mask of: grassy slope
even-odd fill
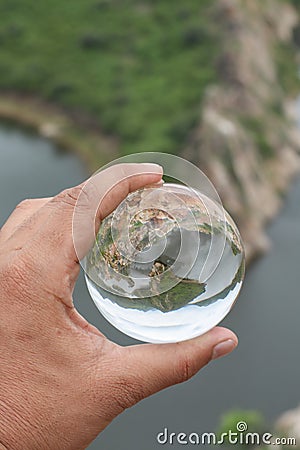
[[[207,84],[215,80],[215,62],[218,51],[217,27],[209,17],[212,0],[186,0],[182,2],[163,0],[138,1],[134,0],[54,0],[43,2],[32,0],[0,0],[0,90],[10,89],[37,94],[43,98],[71,108],[80,109],[97,118],[104,130],[121,137],[122,153],[141,151],[159,151],[176,152],[200,114],[200,101]]]

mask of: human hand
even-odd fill
[[[27,200],[18,206],[0,231],[0,445],[0,449],[29,450],[83,450],[116,416],[142,399],[164,388],[187,380],[212,359],[230,352],[237,344],[237,338],[231,331],[218,327],[198,338],[176,344],[140,345],[123,348],[111,342],[81,316],[73,306],[72,293],[80,269],[79,260],[91,245],[102,218],[109,214],[126,196],[129,192],[149,184],[158,183],[162,176],[161,167],[151,164],[122,164],[106,169],[88,182],[67,190],[52,198]],[[72,234],[72,225],[74,230],[82,230],[75,250]],[[73,213],[76,204],[77,222],[73,223]]]

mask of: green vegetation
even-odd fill
[[[233,448],[241,450],[246,449],[266,450],[274,445],[278,448],[285,448],[286,450],[299,449],[298,441],[289,434],[286,430],[281,430],[276,423],[272,425],[268,425],[262,413],[256,410],[233,409],[225,413],[221,418],[220,424],[217,431],[218,439],[222,441],[226,445],[221,446],[228,449],[233,449]],[[282,440],[282,444],[276,444],[276,439],[278,438]],[[271,443],[264,442],[263,436]]]
[[[33,0],[2,0],[0,4],[0,89],[35,94],[46,100],[59,104],[69,109],[89,114],[107,132],[120,137],[122,154],[140,151],[157,151],[176,152],[200,115],[200,102],[206,86],[215,80],[215,63],[218,53],[218,28],[210,18],[212,1],[208,0],[187,0],[183,2],[170,2],[166,0],[84,0],[40,2]]]
[[[39,129],[47,122],[54,123],[59,131],[51,137],[60,145],[75,150],[84,156],[90,168],[97,168],[99,164],[115,158],[119,155],[143,151],[162,151],[170,153],[179,153],[189,133],[201,118],[201,102],[208,85],[222,82],[222,74],[219,66],[225,30],[217,24],[216,1],[206,0],[187,0],[183,2],[171,2],[167,0],[83,0],[42,2],[15,0],[1,0],[0,5],[0,92],[27,94],[25,105],[21,105],[18,98],[2,97],[0,107],[1,117],[11,118]],[[278,44],[274,50],[280,84],[286,93],[295,96],[299,91],[296,55],[300,45],[300,25],[294,29],[294,43]],[[274,156],[274,151],[265,135],[267,129],[255,118],[244,121],[245,126],[252,134],[255,142],[263,157],[267,159]],[[35,96],[46,101],[46,105],[60,106],[58,115],[46,107],[42,117],[35,110]],[[282,118],[283,112],[280,99],[275,99],[270,108],[270,113]],[[229,168],[236,183],[241,185],[230,160]],[[300,11],[299,0],[288,0]],[[233,155],[227,152],[225,159],[231,160]]]
[[[218,429],[218,433],[219,437],[225,436],[224,441],[227,448],[232,448],[234,447],[239,449],[248,448],[252,445],[245,443],[241,444],[240,441],[237,446],[229,442],[228,434],[231,430],[232,433],[239,433],[243,431],[246,433],[260,433],[264,432],[265,428],[265,421],[263,416],[260,412],[253,410],[244,410],[237,409],[226,412],[221,418],[221,422]],[[246,429],[243,429],[243,423],[247,424],[246,425]],[[227,433],[227,436],[224,435]]]
[[[251,134],[256,145],[260,152],[261,156],[265,159],[271,158],[274,154],[274,149],[272,145],[268,141],[266,134],[266,127],[262,120],[256,117],[248,117],[250,116],[241,118],[241,122],[243,123],[245,127]]]
[[[184,280],[180,281],[180,279],[174,275],[173,276],[171,269],[161,275],[161,279],[157,280],[162,290],[166,287],[166,291],[158,295],[147,297],[134,299],[126,299],[127,305],[129,302],[130,307],[145,310],[153,308],[157,309],[163,312],[167,312],[176,310],[186,305],[191,301],[198,297],[206,291],[206,283],[200,283]],[[177,284],[170,289],[169,287],[171,283]]]
[[[110,293],[108,294],[106,290],[101,287],[97,286],[97,288],[102,294],[104,298],[109,297],[108,298],[124,308],[128,308],[146,311],[153,309],[153,308],[165,313],[179,309],[187,304],[191,301],[205,292],[205,283],[200,283],[178,282],[179,279],[175,277],[169,271],[168,274],[169,277],[168,282],[173,281],[179,283],[166,292],[150,297],[131,298],[125,295],[123,296]],[[113,285],[113,289],[120,291],[119,286]]]
[[[275,53],[275,60],[277,64],[278,72],[278,78],[283,89],[287,94],[292,95],[299,95],[299,76],[297,68],[298,65],[296,59],[297,52],[296,49],[296,42],[294,43],[282,43],[277,45]],[[300,48],[300,41],[299,46]]]

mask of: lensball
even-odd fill
[[[232,307],[239,293],[243,282],[245,261],[243,247],[238,229],[230,216],[219,203],[197,190],[181,184],[165,184],[158,187],[148,187],[133,192],[106,218],[102,222],[94,244],[85,261],[85,277],[90,294],[97,307],[106,319],[118,329],[130,336],[142,341],[156,343],[177,342],[199,336],[215,326],[225,317]]]

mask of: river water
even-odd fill
[[[224,323],[239,334],[240,346],[229,357],[218,360],[208,366],[188,383],[170,388],[140,403],[116,419],[89,448],[96,450],[153,450],[161,447],[156,441],[156,435],[166,426],[170,432],[204,432],[214,431],[223,413],[232,408],[260,410],[270,424],[283,410],[297,406],[300,402],[300,354],[299,350],[300,340],[299,256],[300,246],[300,179],[292,187],[281,213],[269,228],[268,233],[273,243],[271,251],[253,265],[248,272],[243,290],[234,309]],[[82,165],[75,156],[60,151],[46,140],[13,127],[2,125],[0,129],[0,223],[1,225],[17,203],[24,198],[53,195],[62,189],[80,182],[87,174]],[[135,342],[115,330],[100,316],[89,297],[81,274],[74,294],[76,306],[84,316],[118,343],[125,345]],[[183,448],[178,445],[167,446],[163,448]]]

